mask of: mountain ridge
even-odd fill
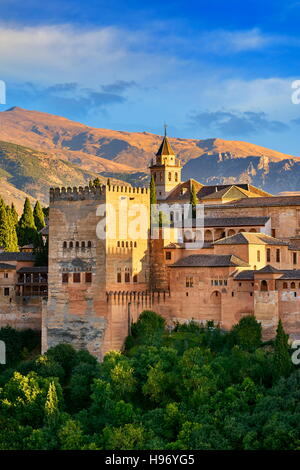
[[[58,116],[38,111],[28,110],[18,107],[14,107],[0,113],[0,140],[32,149],[32,152],[42,152],[50,167],[52,161],[56,161],[68,163],[87,174],[126,180],[129,183],[144,185],[149,181],[149,163],[154,156],[161,142],[162,136],[146,132],[137,132],[119,131],[93,127]],[[193,177],[205,184],[229,184],[239,182],[247,182],[258,186],[273,193],[275,186],[277,191],[300,191],[300,157],[286,154],[247,142],[227,140],[218,138],[202,139],[188,139],[168,137],[175,152],[183,163],[183,178]],[[26,187],[17,186],[17,189],[26,191]],[[72,185],[76,185],[78,180],[76,176]],[[70,171],[70,179],[74,170]],[[31,190],[31,196],[36,197]]]

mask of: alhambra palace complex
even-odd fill
[[[34,254],[24,246],[19,253],[0,252],[0,326],[10,325],[17,328],[33,328],[42,330],[42,351],[61,342],[71,343],[78,348],[86,348],[100,359],[110,349],[121,349],[129,330],[130,321],[135,321],[143,310],[150,309],[162,315],[170,327],[176,322],[196,321],[201,322],[212,320],[223,329],[228,329],[245,315],[254,314],[263,327],[264,337],[273,337],[280,317],[285,329],[293,338],[300,337],[300,196],[275,197],[248,184],[206,186],[194,180],[181,181],[181,165],[165,136],[150,169],[156,183],[157,201],[172,205],[176,203],[189,203],[193,184],[200,204],[204,204],[204,244],[202,248],[193,247],[190,242],[196,234],[193,227],[182,238],[174,226],[169,230],[160,229],[158,240],[148,237],[129,238],[118,230],[119,221],[124,217],[121,201],[133,209],[135,204],[143,204],[150,209],[150,189],[108,185],[92,188],[62,188],[50,189],[50,210],[49,223],[43,235],[49,236],[49,268],[34,267]],[[115,235],[99,238],[96,231],[100,218],[96,209],[102,204],[106,205],[108,223],[112,218],[112,207],[116,212],[117,230]],[[147,223],[146,232],[150,231],[150,219]]]

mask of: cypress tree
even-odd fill
[[[155,204],[157,203],[156,188],[154,177],[152,174],[150,184],[150,205]]]
[[[12,219],[15,225],[16,226],[18,222],[19,216],[18,218],[18,214],[13,203],[11,205],[11,213]]]
[[[12,252],[16,252],[19,251],[18,242],[18,240],[16,228],[16,222],[15,224],[16,219],[15,214],[13,208],[7,206],[6,211],[7,215],[8,227],[7,244],[6,251]]]
[[[50,427],[54,427],[57,423],[59,415],[58,403],[58,399],[56,389],[55,383],[51,382],[49,386],[49,387],[45,404],[45,424],[49,426]]]
[[[9,222],[5,205],[4,206],[3,201],[1,201],[0,208],[0,247],[3,247],[6,252],[9,244]]]
[[[293,367],[292,366],[291,355],[290,357],[288,342],[288,335],[284,331],[281,320],[279,320],[278,326],[276,332],[275,344],[274,359],[274,374],[275,378],[279,378],[281,376],[288,376],[291,372]]]
[[[28,198],[26,198],[22,215],[18,223],[17,231],[19,244],[21,247],[28,244],[32,244],[36,245],[37,241],[37,232],[34,220],[32,208],[30,202]]]
[[[37,230],[40,231],[45,225],[44,215],[40,202],[37,200],[35,205],[33,213],[35,225]]]
[[[190,198],[190,203],[192,207],[192,217],[195,218],[196,216],[196,206],[199,202],[197,197],[196,190],[194,185],[193,183],[191,187]]]

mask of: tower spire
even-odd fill
[[[164,136],[167,137],[167,128],[168,126],[165,122],[164,127]]]

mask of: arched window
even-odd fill
[[[175,182],[178,182],[178,174],[176,171],[175,176]]]
[[[133,242],[131,240],[130,242],[130,246],[132,249],[133,246]]]
[[[171,181],[172,179],[172,175],[170,171],[168,174],[168,180]]]
[[[76,248],[79,248],[79,242],[77,240],[76,244]]]
[[[236,235],[235,234],[235,230],[231,229],[228,231],[228,236]]]
[[[82,241],[81,243],[81,247],[84,248],[85,248],[85,241]]]
[[[63,243],[63,248],[67,248],[67,243],[65,240]]]
[[[287,282],[283,282],[283,289],[288,289],[288,285]]]
[[[252,233],[257,233],[256,229],[255,228],[251,228],[250,231]]]
[[[205,230],[204,239],[204,241],[208,242],[213,241],[213,236],[211,230]]]
[[[120,241],[117,242],[117,247],[120,247]]]
[[[296,286],[295,282],[292,282],[291,285],[291,289],[295,289],[296,287]]]
[[[88,241],[87,244],[88,248],[91,248],[92,246],[92,245],[91,241]]]
[[[263,280],[261,282],[261,291],[268,291],[268,285],[267,281]]]
[[[128,248],[128,241],[126,241],[126,248]]]
[[[125,246],[124,241],[121,242],[121,243],[122,248],[123,247]]]
[[[72,240],[69,244],[69,248],[73,248],[73,243]]]
[[[137,247],[137,242],[134,242],[134,247]]]
[[[257,262],[260,262],[261,258],[260,256],[260,252],[258,249],[257,254]]]

